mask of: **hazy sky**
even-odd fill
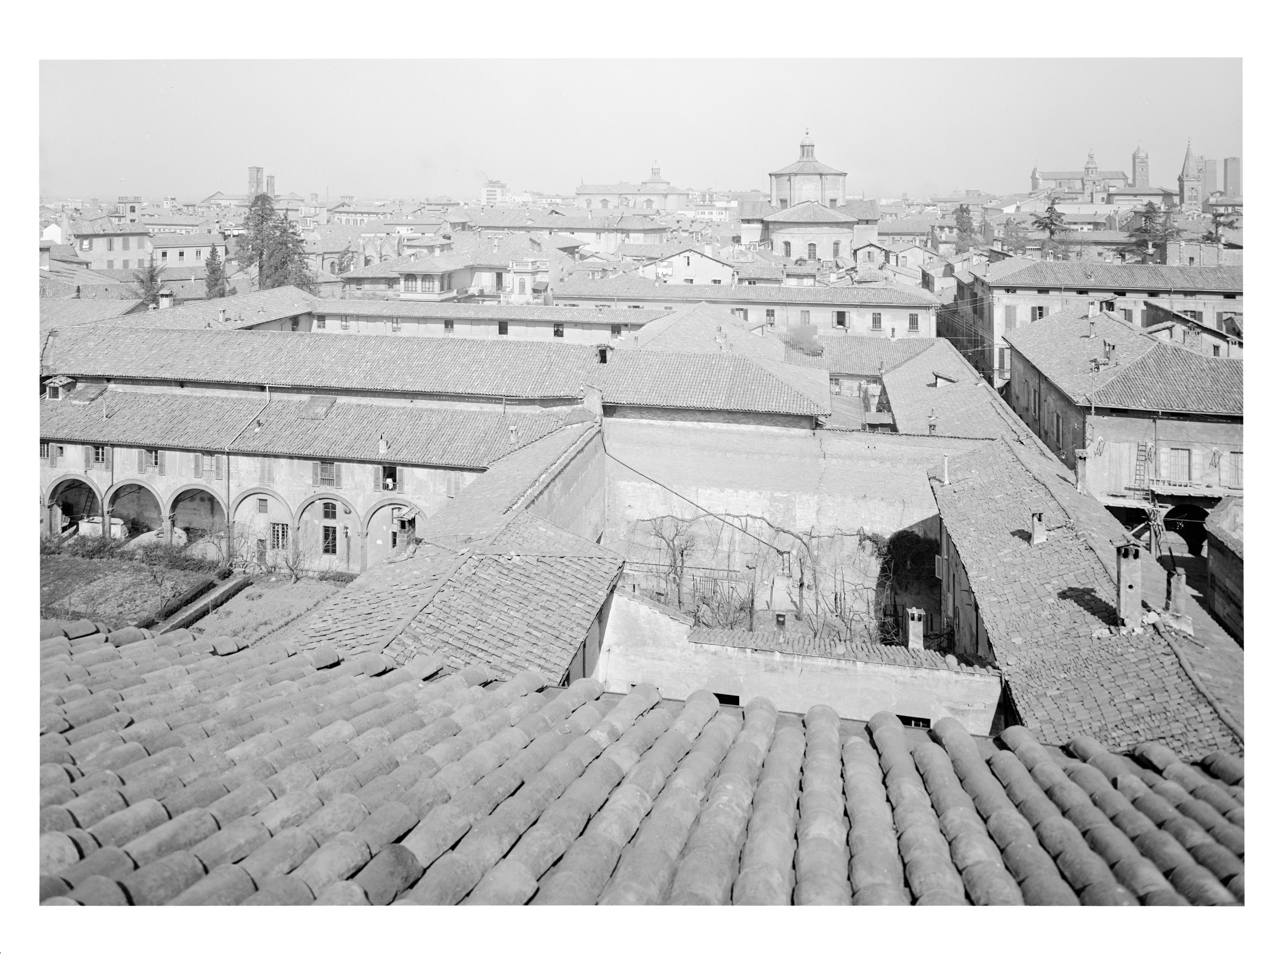
[[[199,199],[216,191],[244,192],[247,166],[258,165],[276,176],[277,191],[368,197],[449,195],[474,200],[484,178],[502,178],[512,189],[569,193],[581,182],[642,181],[654,160],[677,187],[768,188],[767,173],[794,161],[806,126],[816,143],[816,158],[847,172],[852,195],[944,194],[956,189],[1027,191],[1030,169],[1081,169],[1090,148],[1103,168],[1130,171],[1130,156],[1140,141],[1150,154],[1152,183],[1174,187],[1189,136],[1195,152],[1220,161],[1242,153],[1242,73],[1239,59],[935,60],[610,60],[42,61],[40,68],[40,190],[44,195],[107,198],[121,193]]]

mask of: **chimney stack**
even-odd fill
[[[922,609],[908,608],[908,649],[919,650],[924,650],[924,622],[925,614]]]
[[[1099,304],[1097,299],[1090,299],[1088,303],[1088,314],[1091,318],[1097,315],[1099,311]]]
[[[1031,517],[1031,546],[1038,546],[1044,543],[1047,539],[1047,533],[1044,522],[1043,512],[1032,512]]]
[[[514,446],[517,442],[517,429],[515,425],[509,425],[508,431],[509,433],[509,444]]]
[[[1090,453],[1088,449],[1076,449],[1076,488],[1079,493],[1087,493],[1087,463]]]
[[[1116,543],[1117,563],[1117,588],[1116,611],[1122,626],[1135,626],[1139,624],[1142,612],[1141,575],[1140,548],[1138,544],[1128,540]]]
[[[219,308],[219,321],[225,323],[227,320],[227,313],[225,308]]]
[[[1186,613],[1187,590],[1186,585],[1186,574],[1184,569],[1179,568],[1168,572],[1168,595],[1166,605],[1166,609],[1169,613],[1180,616]]]
[[[380,435],[378,443],[378,454],[383,455],[389,451],[389,444],[385,436],[385,433],[381,434]]]
[[[944,454],[943,471],[943,485],[949,485],[949,455]]]

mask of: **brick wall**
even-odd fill
[[[863,433],[814,432],[768,427],[606,418],[605,439],[610,454],[713,512],[756,515],[789,527],[824,532],[862,529],[887,534],[935,519],[938,511],[926,477],[927,469],[941,464],[943,453],[957,455],[986,443],[972,440]],[[697,513],[669,492],[611,459],[608,463],[609,538],[622,539],[634,521],[670,513]]]

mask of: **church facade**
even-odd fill
[[[1085,197],[1089,202],[1104,202],[1107,194],[1110,190],[1127,188],[1130,184],[1128,174],[1121,170],[1100,170],[1094,155],[1090,150],[1084,169],[1080,171],[1039,171],[1038,166],[1031,171],[1031,191],[1054,190]]]
[[[639,184],[621,183],[597,185],[583,184],[575,189],[575,203],[579,208],[606,210],[651,211],[655,212],[676,211],[690,208],[694,202],[694,191],[675,187],[661,176],[660,168],[655,161],[650,178]]]

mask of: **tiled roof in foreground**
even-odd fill
[[[1188,766],[1160,745],[1141,745],[1127,758],[1082,737],[1063,750],[1044,748],[1024,728],[1010,728],[996,741],[970,737],[949,717],[926,731],[905,728],[889,713],[855,725],[821,705],[799,718],[758,697],[739,710],[700,690],[683,702],[663,701],[644,683],[619,700],[588,678],[561,690],[529,671],[500,683],[479,667],[442,676],[439,659],[420,655],[399,667],[378,653],[345,659],[333,650],[199,640],[183,629],[157,636],[134,628],[106,634],[86,622],[41,625],[40,899],[44,905],[575,904],[1233,904],[1244,901],[1243,762],[1223,753]]]

